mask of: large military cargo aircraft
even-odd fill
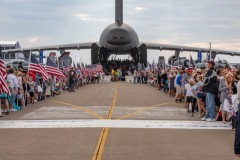
[[[201,48],[195,47],[174,45],[154,43],[140,42],[137,34],[133,28],[127,24],[123,22],[123,0],[115,0],[115,23],[111,24],[105,28],[101,34],[99,42],[78,43],[70,44],[56,45],[37,47],[24,48],[18,49],[4,50],[3,52],[7,53],[26,52],[35,51],[60,50],[63,54],[65,50],[78,49],[91,49],[91,60],[92,64],[101,63],[103,64],[107,61],[111,54],[128,54],[132,57],[136,64],[140,63],[147,64],[147,49],[158,50],[171,50],[176,52],[172,58],[178,59],[180,52],[184,51],[193,52],[209,52],[209,48]],[[236,52],[223,50],[216,50],[212,49],[211,52],[211,59],[214,59],[217,54],[233,55],[232,56],[236,55],[240,56],[240,52]]]

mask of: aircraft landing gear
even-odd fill
[[[140,60],[139,61],[142,65],[143,63],[146,68],[147,64],[147,48],[145,44],[142,44],[139,48],[140,56]]]
[[[99,56],[98,58],[99,46],[98,45],[94,43],[93,45],[92,43],[91,50],[91,62],[92,64],[96,64],[99,63]]]
[[[135,62],[135,65],[137,65],[139,61],[139,57],[140,57],[138,48],[132,48],[130,52],[130,53],[132,57]]]

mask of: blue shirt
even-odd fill
[[[182,79],[181,86],[185,86],[186,82],[185,81],[187,77],[187,74],[185,73],[182,74]],[[178,73],[178,75],[179,75],[179,74]],[[188,83],[188,82],[187,81],[187,83]]]
[[[177,75],[176,80],[176,85],[181,85],[182,76],[181,75]]]

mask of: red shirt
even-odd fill
[[[29,72],[29,77],[32,77],[32,79],[35,83],[36,80],[36,76],[33,72]]]

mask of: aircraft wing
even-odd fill
[[[182,51],[197,52],[201,51],[202,52],[209,52],[210,50],[209,48],[202,48],[196,47],[182,46],[174,45],[153,43],[142,43],[146,45],[147,49],[160,50],[174,50],[174,51],[178,50]],[[224,50],[211,49],[211,51],[213,54],[221,54],[235,56],[240,56],[240,52]]]
[[[44,46],[38,47],[22,48],[6,50],[4,50],[1,52],[8,53],[16,53],[23,52],[38,51],[43,50],[41,51],[54,50],[63,50],[80,49],[91,49],[92,44],[96,43],[97,44],[99,43],[97,42],[89,42],[85,43],[80,43],[66,44],[58,45]]]

